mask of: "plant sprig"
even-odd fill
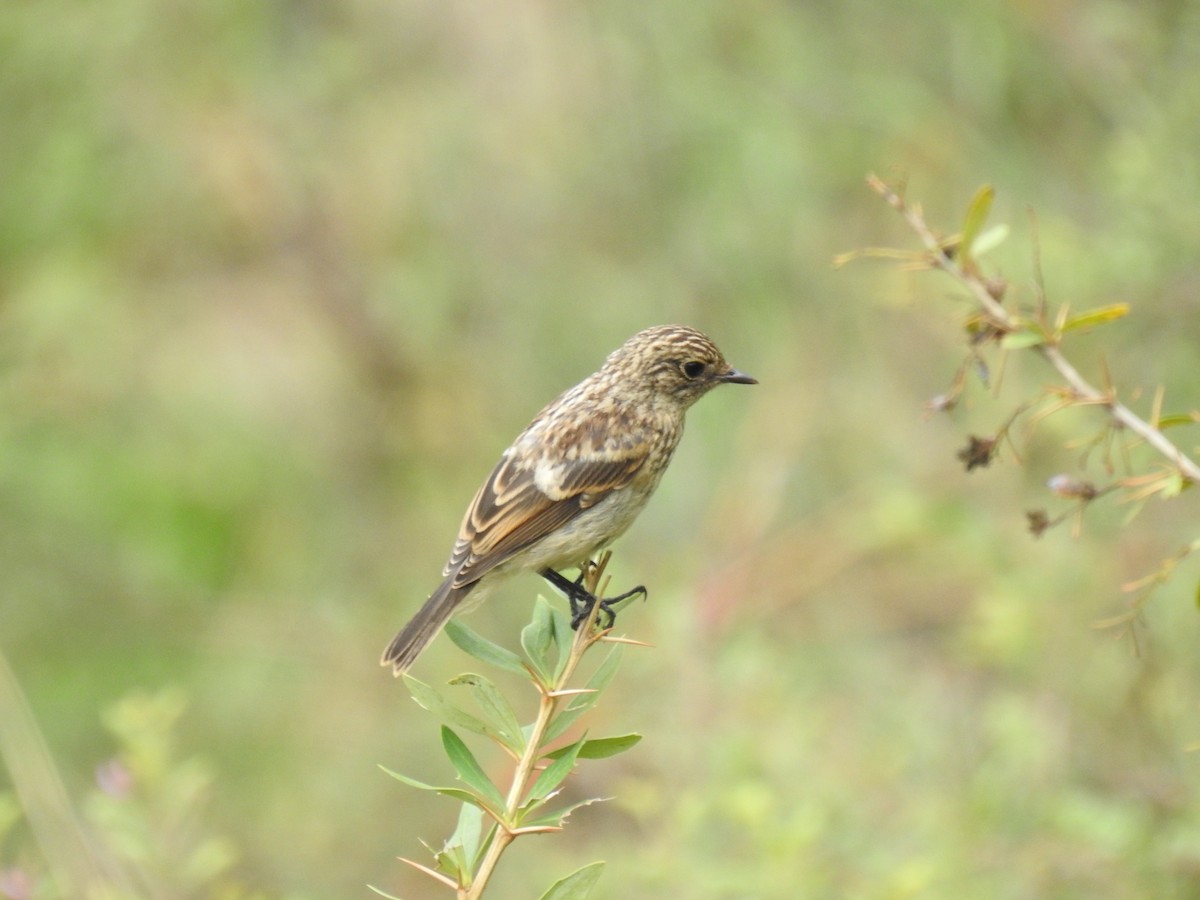
[[[1054,518],[1042,509],[1027,511],[1029,530],[1036,536],[1069,519],[1077,531],[1083,511],[1095,500],[1115,492],[1135,504],[1153,496],[1170,500],[1200,481],[1200,464],[1164,433],[1167,428],[1200,422],[1200,412],[1163,414],[1163,389],[1156,391],[1149,416],[1140,415],[1122,401],[1105,366],[1103,388],[1085,378],[1062,350],[1069,335],[1118,320],[1130,312],[1128,304],[1117,303],[1073,314],[1066,303],[1051,310],[1039,274],[1036,302],[1030,310],[1004,304],[1009,285],[1003,277],[986,273],[980,259],[1008,236],[1006,225],[985,227],[995,193],[987,184],[978,190],[968,206],[960,232],[949,237],[940,237],[926,222],[920,205],[906,200],[903,187],[894,187],[870,174],[867,185],[898,212],[923,245],[917,252],[875,247],[844,254],[834,261],[839,266],[863,256],[903,260],[907,269],[935,269],[952,277],[966,292],[975,306],[965,321],[969,354],[957,371],[948,391],[926,404],[934,412],[952,411],[965,389],[970,371],[976,371],[986,384],[989,370],[982,354],[991,347],[1002,353],[1025,351],[1036,353],[1053,369],[1062,382],[1044,389],[1042,408],[1032,417],[1032,424],[1068,407],[1093,407],[1108,417],[1099,434],[1081,443],[1087,456],[1100,448],[1110,475],[1114,467],[1109,456],[1115,445],[1129,470],[1129,449],[1139,444],[1149,447],[1164,461],[1139,473],[1132,472],[1104,486],[1066,474],[1055,475],[1046,485],[1054,495],[1074,501],[1070,508]],[[1096,623],[1099,628],[1131,624],[1153,588],[1164,582],[1182,560],[1200,551],[1200,540],[1193,540],[1163,562],[1154,573],[1124,585],[1127,592],[1135,593],[1128,612]],[[968,470],[989,465],[1005,441],[1011,446],[1010,427],[1036,404],[1023,402],[994,435],[972,436],[958,455]]]
[[[1200,465],[1163,434],[1161,416],[1157,411],[1151,420],[1144,419],[1118,399],[1116,389],[1110,384],[1103,389],[1096,387],[1084,377],[1062,352],[1061,343],[1066,333],[1120,318],[1128,313],[1128,304],[1115,304],[1072,316],[1066,306],[1061,307],[1051,324],[1044,298],[1033,316],[1025,317],[1007,309],[1001,302],[1007,287],[1001,278],[985,278],[978,263],[982,251],[979,245],[988,232],[979,232],[994,194],[989,186],[980,189],[969,208],[961,237],[940,240],[926,223],[920,206],[908,203],[901,194],[875,175],[869,175],[867,184],[901,215],[925,247],[924,263],[949,275],[965,288],[978,305],[982,326],[992,329],[990,335],[999,338],[1004,349],[1032,349],[1055,369],[1070,389],[1068,397],[1076,405],[1093,405],[1103,410],[1120,426],[1131,432],[1160,454],[1191,483],[1200,482]]]
[[[539,696],[534,721],[522,727],[513,706],[487,676],[469,672],[451,679],[450,686],[468,689],[476,708],[470,713],[450,701],[438,690],[406,674],[403,679],[416,702],[441,720],[440,737],[443,749],[457,775],[457,785],[435,786],[387,769],[388,774],[411,786],[462,802],[456,829],[428,864],[401,859],[452,891],[459,900],[481,899],[505,850],[520,836],[560,831],[572,811],[605,798],[591,798],[550,809],[578,760],[608,757],[628,750],[641,739],[637,733],[590,739],[586,732],[566,744],[560,740],[595,704],[615,675],[622,644],[638,644],[597,627],[598,603],[574,633],[565,614],[539,596],[531,621],[520,633],[521,655],[490,641],[454,619],[445,629],[454,643],[477,660],[495,668],[527,678]],[[504,790],[494,782],[458,731],[484,736],[514,762]],[[604,863],[596,861],[559,880],[542,895],[542,900],[583,900],[599,878]],[[600,642],[615,646],[581,687],[572,684],[583,656]],[[584,587],[598,598],[608,586],[604,574],[610,554],[606,553],[584,572]]]

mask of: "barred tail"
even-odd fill
[[[466,594],[474,587],[474,583],[455,588],[452,577],[446,579],[429,598],[414,617],[393,639],[382,656],[381,665],[392,666],[395,677],[403,674],[440,632]]]

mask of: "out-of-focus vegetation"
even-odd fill
[[[868,170],[905,172],[933,222],[955,223],[979,182],[998,186],[993,217],[1014,227],[993,258],[1015,284],[1034,276],[1026,206],[1036,207],[1047,290],[1077,309],[1128,300],[1132,315],[1075,344],[1076,362],[1146,396],[1163,383],[1171,409],[1197,406],[1200,248],[1200,9],[1191,3],[663,2],[166,3],[129,0],[82,4],[5,3],[0,22],[0,641],[79,817],[123,745],[103,725],[144,691],[188,700],[171,733],[181,811],[204,816],[189,848],[154,846],[155,828],[122,832],[153,872],[209,848],[199,868],[228,891],[311,899],[428,892],[396,859],[450,832],[454,815],[375,768],[426,772],[445,762],[402,687],[376,665],[383,643],[435,584],[463,507],[500,450],[540,407],[639,327],[678,320],[704,328],[760,386],[715,394],[692,412],[688,435],[658,495],[614,557],[614,582],[650,585],[650,602],[625,612],[621,625],[658,648],[631,654],[597,712],[599,729],[647,734],[634,752],[588,767],[579,793],[617,798],[579,811],[563,836],[518,842],[496,880],[497,897],[530,897],[553,876],[605,857],[602,897],[1188,897],[1200,890],[1200,808],[1197,787],[1200,687],[1194,568],[1183,568],[1144,611],[1137,652],[1090,623],[1124,609],[1120,588],[1194,537],[1194,498],[1149,507],[1129,525],[1116,504],[1091,509],[1079,540],[1060,529],[1031,540],[1021,510],[1046,503],[1044,479],[1076,461],[1062,441],[1086,429],[1086,409],[1049,420],[1021,447],[1023,460],[966,475],[953,457],[967,431],[994,431],[1007,409],[979,392],[951,416],[925,417],[922,402],[944,390],[961,356],[961,312],[948,285],[868,263],[833,272],[834,253],[908,238],[862,180]],[[12,894],[50,873],[42,843],[0,800],[0,888]],[[518,580],[470,622],[510,646],[542,584]],[[471,665],[445,638],[420,661],[430,683]],[[1005,371],[1005,392],[1040,383],[1047,374],[1024,364]]]

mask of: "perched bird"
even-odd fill
[[[473,606],[501,578],[519,571],[537,572],[569,596],[576,628],[597,601],[576,581],[570,581],[558,572],[565,567],[586,567],[593,555],[619,537],[633,522],[657,486],[679,442],[687,409],[717,384],[757,384],[755,379],[731,367],[711,340],[699,330],[671,324],[640,331],[609,355],[600,369],[545,407],[505,452],[468,507],[443,575],[445,579],[385,650],[380,663],[398,675],[407,670],[469,595]],[[641,588],[600,603],[612,618],[608,603],[645,591]]]

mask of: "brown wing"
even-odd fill
[[[517,453],[506,454],[477,493],[463,521],[459,537],[443,574],[454,574],[454,586],[459,587],[476,581],[487,572],[554,531],[612,492],[628,484],[646,460],[646,446],[634,441],[634,447],[625,446],[608,452],[594,452],[585,458],[551,463],[543,459],[534,464]],[[555,496],[550,495],[538,486],[538,465],[543,467],[542,482]]]

